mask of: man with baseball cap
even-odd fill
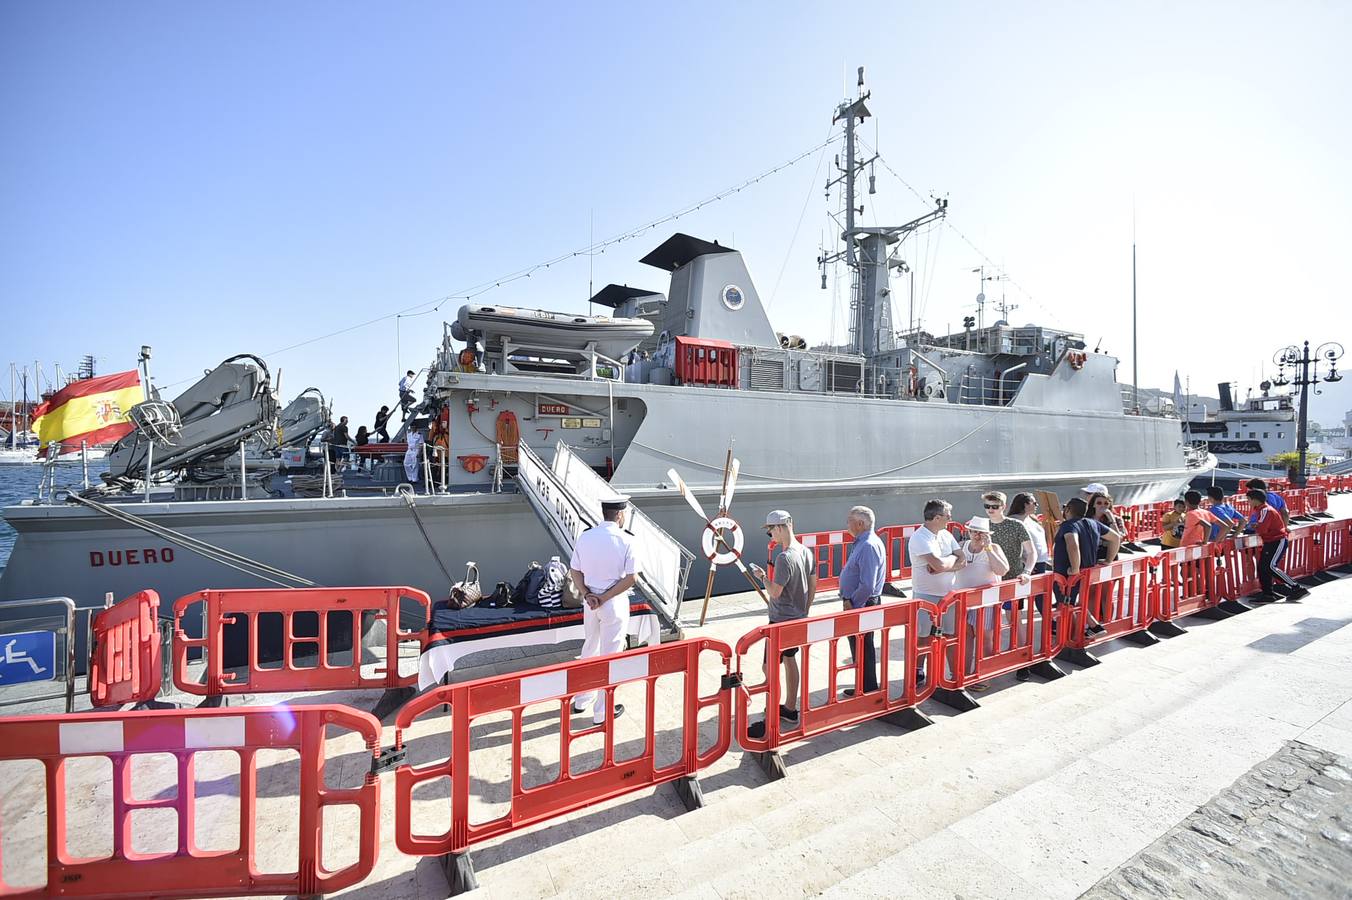
[[[601,502],[603,522],[578,535],[570,561],[570,576],[578,593],[585,598],[583,609],[584,639],[582,658],[614,654],[623,650],[630,609],[629,591],[636,584],[638,569],[633,536],[623,529],[630,498],[619,495]],[[606,719],[606,690],[577,695],[573,700],[573,713],[583,713],[590,703],[593,707],[593,722],[599,724]],[[624,706],[617,703],[612,711],[616,718],[624,712]]]
[[[767,580],[765,571],[753,563],[750,568],[763,582],[769,599],[769,620],[771,624],[806,617],[815,595],[817,579],[811,551],[796,539],[791,515],[786,510],[774,510],[767,514],[764,527],[768,538],[778,550],[773,567],[773,577]],[[799,647],[782,650],[780,655],[784,670],[782,701],[779,705],[780,719],[795,727],[799,720],[800,672],[797,659]],[[748,735],[754,739],[765,736],[766,724],[762,721],[749,725]],[[768,673],[772,661],[766,659],[763,663]]]

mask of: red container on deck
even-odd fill
[[[738,351],[736,346],[726,341],[685,337],[676,337],[675,376],[682,384],[737,388],[738,384]]]

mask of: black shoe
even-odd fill
[[[1020,669],[1015,672],[1016,682],[1027,682],[1030,678],[1030,674],[1027,669]]]
[[[580,715],[588,711],[586,706],[579,706],[574,704],[571,708],[572,713],[575,715]]]
[[[842,698],[853,698],[856,694],[856,690],[853,688],[846,688],[841,693]]]
[[[758,721],[750,725],[747,732],[748,738],[758,740],[764,739],[766,735],[766,725],[764,721]]]
[[[1251,603],[1273,603],[1283,598],[1274,592],[1262,592],[1245,599]]]
[[[800,717],[798,710],[792,710],[782,704],[779,707],[779,712],[780,718],[788,722],[797,723]]]
[[[1301,587],[1288,594],[1286,598],[1287,602],[1294,602],[1310,595],[1310,591],[1308,589]]]
[[[1104,633],[1106,629],[1101,623],[1093,623],[1086,626],[1085,633],[1087,637]]]

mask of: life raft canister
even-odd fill
[[[1084,366],[1088,357],[1083,351],[1071,351],[1067,353],[1067,360],[1071,368],[1076,371],[1081,370]]]

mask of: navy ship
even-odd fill
[[[730,444],[741,464],[736,503],[750,520],[775,507],[791,510],[800,531],[842,527],[849,507],[866,503],[885,524],[919,522],[924,501],[936,495],[974,512],[981,491],[1044,489],[1070,494],[1089,481],[1106,483],[1120,504],[1171,499],[1208,464],[1182,441],[1179,418],[1133,414],[1122,402],[1116,357],[1087,349],[1083,334],[1033,325],[975,323],[952,335],[894,328],[892,278],[903,267],[906,238],[947,215],[947,201],[938,199],[924,216],[898,226],[861,226],[854,215],[865,166],[855,131],[871,114],[861,78],[860,93],[833,110],[843,132],[844,160],[830,187],[840,192],[844,210],[840,247],[819,262],[846,266],[853,283],[848,344],[810,347],[803,338],[776,333],[743,256],[734,247],[691,234],[673,234],[641,259],[654,270],[652,288],[610,284],[591,298],[610,315],[590,316],[496,305],[467,305],[447,324],[408,423],[438,421],[447,433],[445,452],[427,463],[414,490],[397,455],[363,472],[307,469],[307,447],[328,414],[317,394],[281,409],[264,362],[248,355],[226,361],[173,401],[155,395],[132,415],[137,429],[112,450],[103,485],[36,498],[2,511],[19,536],[0,580],[0,600],[64,594],[87,606],[150,587],[169,599],[202,589],[280,584],[406,584],[443,596],[451,573],[474,559],[488,582],[517,579],[529,562],[557,552],[533,505],[512,481],[523,448],[548,462],[560,444],[686,547],[698,548],[705,523],[694,515],[669,475],[673,470],[715,509]],[[715,590],[745,589],[736,570],[724,567]],[[765,553],[758,529],[746,529],[751,559]]]

